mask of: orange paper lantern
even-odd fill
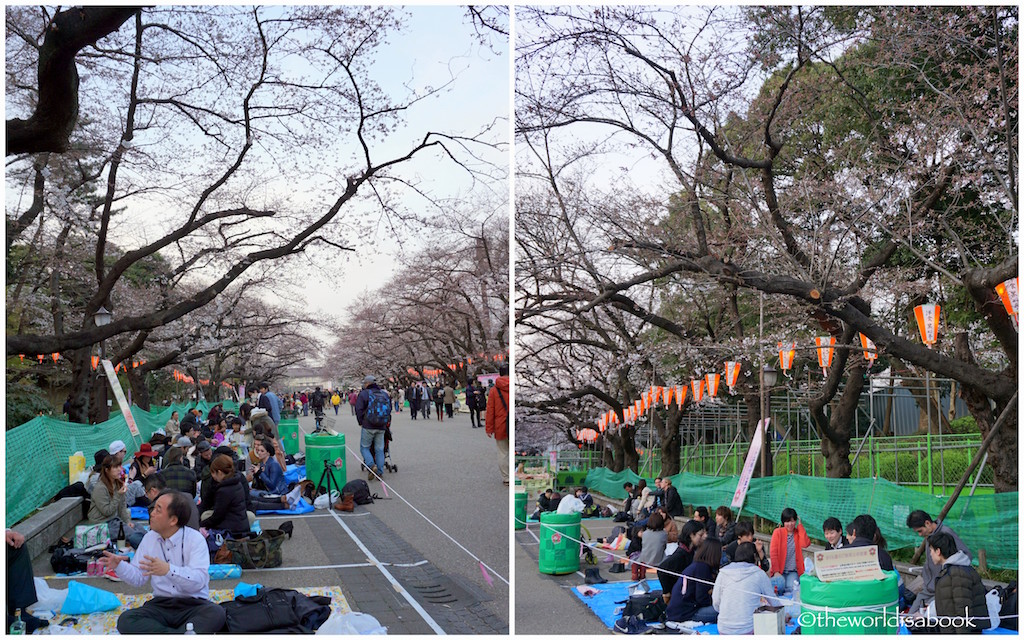
[[[721,375],[717,373],[710,373],[705,376],[707,387],[707,392],[709,396],[716,397]]]
[[[726,382],[731,395],[735,395],[734,388],[738,380],[738,376],[742,366],[740,362],[734,361],[727,361],[725,364]]]
[[[930,349],[937,341],[941,305],[933,304],[915,306],[915,315],[922,340]]]
[[[786,376],[788,377],[788,372],[792,367],[795,356],[795,343],[791,343],[788,347],[784,347],[782,343],[778,343],[780,363],[780,367]]]
[[[862,346],[864,350],[864,357],[872,364],[878,357],[876,346],[864,333],[859,333]]]
[[[1007,312],[1013,321],[1014,327],[1018,327],[1018,313],[1017,311],[1019,299],[1018,284],[1018,278],[1014,277],[996,285],[995,290],[1000,297]]]
[[[827,370],[830,366],[833,358],[834,350],[835,338],[830,335],[825,337],[816,337],[815,339],[817,350],[819,365],[822,369],[825,376],[827,376]]]
[[[702,401],[704,390],[704,379],[700,378],[699,380],[691,380],[690,385],[691,385],[694,402],[698,403]]]

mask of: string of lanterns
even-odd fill
[[[692,403],[701,403],[706,389],[708,399],[717,397],[720,373],[708,373],[704,377],[690,380],[689,385],[669,386],[652,385],[649,389],[641,393],[641,397],[622,410],[626,424],[633,424],[652,407],[663,401],[666,408],[674,402],[681,408],[686,402],[687,388],[692,390]],[[922,341],[930,350],[938,340],[941,306],[937,304],[923,304],[915,307],[914,312]],[[994,287],[1016,329],[1018,325],[1017,310],[1018,299],[1017,278],[1012,278]],[[620,423],[617,412],[612,409],[602,413],[596,420],[597,432],[592,429],[582,429],[577,432],[577,442],[593,442],[602,433]],[[826,378],[833,361],[836,339],[832,336],[815,337],[818,364]],[[793,342],[784,344],[780,342],[778,346],[779,365],[785,376],[790,377],[789,372],[793,365],[797,344]],[[724,362],[726,384],[731,395],[735,395],[735,387],[742,364],[737,361]],[[877,347],[870,338],[860,332],[859,336],[865,359],[872,365],[878,357]]]

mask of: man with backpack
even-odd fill
[[[364,463],[368,470],[367,481],[372,481],[382,473],[384,468],[384,443],[385,431],[391,423],[391,400],[389,395],[377,385],[374,376],[368,374],[364,379],[364,385],[355,402],[355,409],[358,424],[362,427],[360,443],[360,449]]]
[[[499,369],[499,376],[488,397],[485,421],[485,430],[489,438],[494,437],[497,444],[499,456],[499,468],[505,486],[509,485],[509,443],[508,439],[509,411],[509,390],[510,386],[509,369],[507,364],[503,364]]]

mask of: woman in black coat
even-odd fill
[[[199,525],[208,529],[223,529],[233,533],[244,533],[251,530],[246,508],[246,495],[243,478],[235,471],[234,463],[228,455],[218,455],[211,463],[211,476],[217,484],[212,493],[212,509],[203,511]],[[204,501],[204,508],[210,506]]]

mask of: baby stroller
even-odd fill
[[[393,439],[390,427],[389,425],[385,430],[384,443],[384,466],[387,471],[393,473],[397,472],[397,465],[393,463],[390,453],[390,443]]]

